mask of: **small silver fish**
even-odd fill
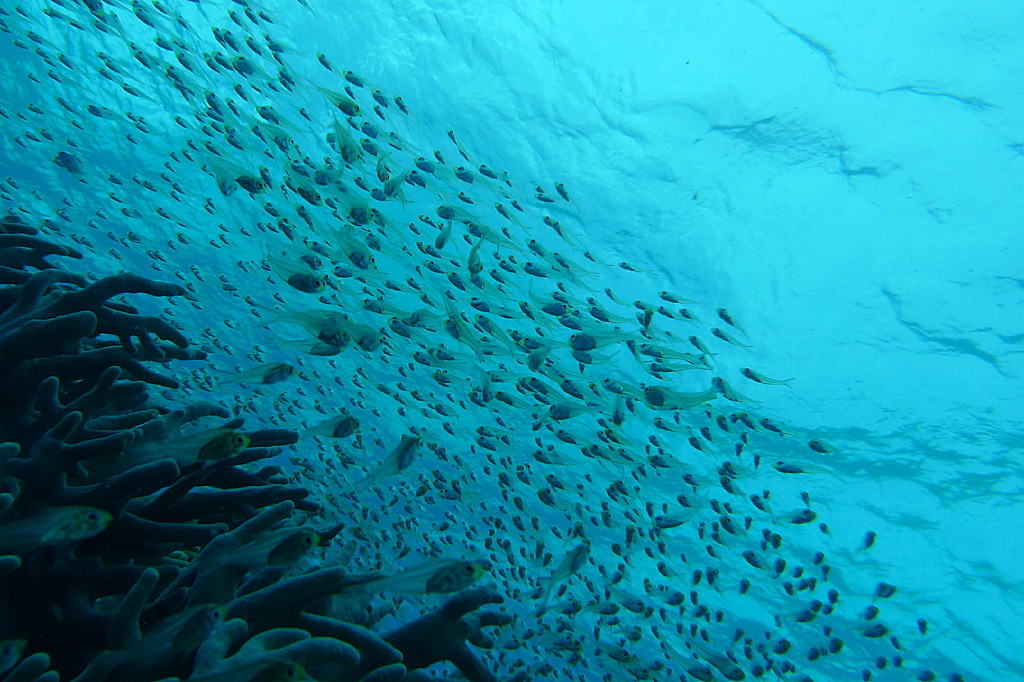
[[[456,592],[468,587],[477,581],[484,573],[483,567],[478,562],[459,560],[439,560],[412,567],[396,574],[367,582],[354,588],[361,591],[371,589],[375,592],[399,592],[419,594]]]
[[[397,474],[408,468],[414,460],[422,440],[417,434],[407,434],[402,436],[401,441],[381,464],[360,481],[360,485],[369,483]]]
[[[65,506],[54,508],[38,513],[26,518],[0,524],[0,552],[17,553],[27,551],[35,547],[59,545],[95,536],[107,528],[113,519],[109,512],[91,507],[83,506]]]

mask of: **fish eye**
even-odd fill
[[[233,441],[235,445],[241,447],[246,444],[246,437],[239,434],[234,437]]]
[[[94,512],[89,512],[87,516],[87,519],[91,521],[98,521],[99,519],[99,514],[93,511]]]
[[[466,574],[468,575],[472,575],[475,571],[475,566],[472,564],[466,564],[463,569]]]

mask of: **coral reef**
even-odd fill
[[[123,273],[92,282],[49,261],[54,257],[81,257],[77,252],[41,239],[38,230],[12,215],[0,224],[0,466],[0,681],[17,682],[136,680],[427,680],[423,667],[449,660],[472,682],[497,680],[468,646],[491,646],[481,627],[508,624],[509,615],[475,610],[502,597],[482,587],[455,594],[438,610],[379,637],[366,627],[332,616],[331,597],[372,578],[327,565],[300,572],[296,562],[338,529],[317,534],[309,527],[318,505],[272,463],[259,464],[298,439],[296,432],[274,429],[241,432],[244,423],[216,404],[200,403],[173,410],[153,403],[148,387],[177,388],[177,381],[152,366],[204,358],[173,325],[119,300],[125,293],[165,298],[186,293],[178,286]]]

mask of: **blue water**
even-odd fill
[[[210,354],[208,361],[173,365],[184,389],[162,393],[168,405],[212,398],[257,425],[305,430],[345,407],[361,419],[362,445],[305,436],[281,460],[325,505],[324,518],[361,528],[303,567],[343,560],[362,570],[394,568],[433,556],[483,560],[517,622],[496,635],[500,648],[484,656],[503,678],[525,668],[555,679],[676,679],[693,664],[691,624],[707,632],[703,646],[733,657],[749,679],[767,650],[782,680],[915,680],[925,670],[982,681],[1022,679],[1021,489],[1024,262],[1024,51],[1020,3],[865,3],[844,7],[794,2],[349,2],[185,3],[105,5],[121,21],[123,37],[97,31],[82,4],[66,1],[4,6],[1,172],[4,210],[56,221],[47,236],[85,247],[87,268],[99,276],[124,269],[189,286],[192,296],[158,308]],[[386,330],[382,349],[310,355],[311,336],[280,315],[313,309],[343,311],[360,324],[382,330],[390,319],[425,309],[433,321],[405,336]],[[602,441],[617,401],[602,379],[700,392],[723,377],[745,400],[720,395],[678,412],[650,409],[640,397],[616,433],[630,462],[607,462],[580,452]],[[589,561],[551,603],[625,603],[639,597],[652,614],[538,614],[534,591],[580,540],[567,536],[577,523],[592,547]],[[387,157],[363,156],[346,170],[326,138],[335,120],[356,140],[367,139],[323,93],[348,88]],[[586,366],[571,358],[566,327],[541,309],[559,282],[587,327],[612,336]],[[294,263],[310,242],[326,245],[328,287],[321,295],[298,292],[262,262],[275,252]],[[490,317],[497,327],[557,342],[544,371],[531,371],[521,346],[475,327],[474,296],[512,312]],[[560,375],[584,391],[583,400],[554,389],[554,401],[582,405],[582,415],[532,428],[548,406],[516,386],[530,375],[556,387]],[[645,371],[625,341],[700,355],[690,335],[708,346],[707,365],[658,375]],[[353,488],[413,427],[431,444],[403,475]],[[426,188],[404,183],[404,197],[376,201],[355,180],[375,189],[437,150],[447,163]],[[206,68],[203,53],[233,51],[213,38],[212,26],[263,45],[263,57],[242,43],[239,49],[261,72],[249,76]],[[435,243],[438,204],[457,206],[491,229],[490,241],[457,222],[438,258],[416,246]],[[222,383],[230,374],[266,362],[293,362],[301,372],[291,382],[256,388]],[[358,201],[381,212],[380,224],[344,228],[329,206],[302,200],[299,185],[338,201],[343,214]],[[272,185],[261,193],[218,191],[213,165],[232,177],[266,167]],[[644,338],[633,301],[690,311],[696,322],[655,314]],[[689,512],[675,501],[684,492],[697,504],[684,526],[655,534],[652,515]],[[346,258],[353,241],[379,240],[374,268],[363,270]],[[313,168],[335,167],[340,185],[320,186],[287,164],[304,159]],[[447,367],[419,365],[412,355],[443,344],[458,360]],[[444,327],[446,290],[467,331],[459,342]],[[836,610],[804,624],[799,615],[837,589]],[[666,607],[647,581],[687,595],[686,608]],[[208,112],[207,91],[238,106],[215,121]],[[530,239],[572,261],[561,269],[525,246]],[[567,633],[582,644],[583,667],[554,642]],[[403,602],[393,619],[399,623],[438,601]],[[818,587],[787,595],[797,565]],[[622,321],[602,323],[587,314],[587,296]],[[742,376],[743,367],[790,383],[765,386]],[[275,23],[255,26],[241,11],[263,7]],[[80,174],[53,163],[59,150],[75,154]],[[750,516],[750,530],[721,528],[724,502],[739,526]],[[183,97],[165,73],[170,65],[195,93]],[[472,402],[489,385],[515,399]],[[723,461],[736,470],[732,494],[719,483]],[[471,284],[468,262],[481,257],[483,289]],[[285,238],[267,205],[292,223],[296,237]],[[653,436],[674,465],[653,467]],[[264,34],[288,48],[273,63]],[[771,511],[758,510],[749,498],[768,490]],[[818,516],[811,524],[789,522],[808,505]],[[511,223],[492,206],[520,202]],[[764,529],[781,535],[781,549],[763,546]],[[881,580],[899,588],[890,599],[874,596]],[[692,575],[709,567],[719,571],[715,586]],[[780,637],[793,642],[789,654],[770,655]],[[150,55],[151,69],[132,56],[130,42]],[[524,274],[526,261],[541,263],[547,277]],[[289,91],[276,80],[282,65],[295,81]],[[841,638],[843,651],[807,660]],[[384,301],[384,314],[363,308],[367,297]],[[451,173],[459,165],[476,173],[472,184]],[[490,428],[492,449],[480,445],[478,427]],[[875,622],[889,629],[885,637],[864,636]],[[348,68],[367,83],[359,88],[340,74]],[[812,438],[832,445],[826,454],[807,447]],[[560,222],[567,240],[543,222],[545,215]],[[287,153],[273,143],[275,134],[291,139]],[[389,103],[375,114],[373,88]],[[668,304],[662,290],[693,302]],[[277,127],[256,111],[272,106]],[[809,473],[780,473],[776,461]],[[105,70],[100,51],[124,74]],[[480,164],[508,175],[485,178]],[[606,494],[617,479],[628,494]],[[544,448],[556,464],[533,458]]]

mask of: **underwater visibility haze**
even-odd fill
[[[0,682],[278,682],[769,680],[814,682],[1024,679],[1022,494],[1024,293],[1024,4],[1003,2],[949,3],[688,2],[264,0],[27,0],[0,4],[0,390]]]

